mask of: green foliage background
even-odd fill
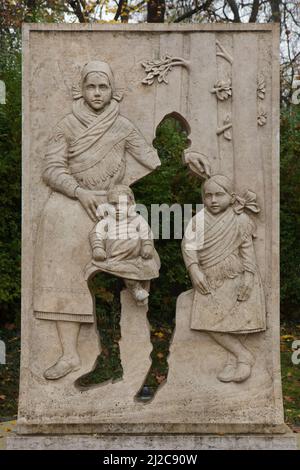
[[[280,163],[281,175],[281,208],[280,212],[281,244],[281,307],[282,317],[286,320],[299,320],[300,302],[300,103],[283,110],[281,114],[281,159]]]
[[[19,321],[20,311],[20,287],[21,255],[21,131],[21,56],[20,51],[14,49],[14,40],[6,37],[6,54],[0,53],[0,79],[6,84],[6,104],[0,104],[0,202],[1,212],[0,235],[0,323]]]
[[[19,325],[20,315],[21,201],[21,58],[18,36],[6,38],[5,51],[0,53],[0,79],[6,83],[6,104],[0,104],[0,197],[1,213],[0,236],[0,324],[13,323]],[[282,111],[281,120],[281,301],[281,312],[285,320],[296,320],[300,307],[300,245],[299,241],[300,225],[300,105],[291,105]],[[188,145],[186,134],[179,123],[173,119],[169,119],[160,126],[154,143],[162,160],[162,167],[133,186],[137,201],[149,207],[152,203],[181,204],[187,202],[195,204],[201,202],[200,187],[199,180],[190,175],[182,163],[182,151]],[[160,279],[153,282],[150,310],[151,318],[156,322],[173,322],[176,297],[191,286],[183,264],[180,249],[180,240],[173,240],[156,240],[156,246],[162,262]]]

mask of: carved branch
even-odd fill
[[[164,83],[168,84],[167,76],[174,66],[182,66],[188,68],[190,67],[190,63],[184,59],[179,57],[175,57],[165,56],[165,58],[161,58],[156,60],[148,61],[141,64],[145,69],[147,75],[142,81],[143,84],[148,85],[152,85],[156,77],[158,82],[159,83],[165,82]]]
[[[223,122],[223,126],[217,128],[216,133],[218,136],[222,134],[223,134],[225,139],[230,141],[231,139],[232,141],[232,132],[231,134],[232,122],[230,121],[230,117],[228,114]]]
[[[222,46],[218,40],[216,40],[216,45],[220,50],[221,51],[217,51],[216,55],[223,58],[229,62],[231,65],[233,62],[233,58],[226,49]]]
[[[232,128],[232,123],[229,123],[221,127],[217,128],[217,135],[219,135],[223,133],[227,130],[231,128]]]

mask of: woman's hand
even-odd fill
[[[243,282],[240,287],[239,287],[237,299],[239,301],[245,301],[249,299],[251,292],[253,288],[254,281],[254,277],[253,273],[246,271],[245,270]]]
[[[152,245],[148,244],[142,246],[141,251],[141,257],[144,259],[151,259],[153,256],[153,249]]]
[[[101,248],[95,248],[93,251],[93,257],[95,261],[102,261],[106,260],[107,256],[105,250]]]
[[[97,219],[96,211],[99,204],[99,202],[96,195],[91,191],[83,189],[79,187],[75,189],[75,195],[80,202],[83,207],[86,211],[90,218],[94,221],[98,220]]]
[[[183,153],[185,154],[184,155],[185,161],[193,172],[202,177],[209,177],[211,173],[211,170],[209,161],[206,155],[200,153],[195,151],[188,150]]]
[[[209,284],[205,276],[200,270],[197,264],[193,264],[189,267],[189,271],[192,282],[195,289],[202,294],[205,295],[209,294],[211,292],[210,289]]]

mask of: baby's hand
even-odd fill
[[[237,300],[240,301],[246,301],[249,299],[251,292],[253,288],[254,281],[254,277],[253,273],[252,273],[245,271],[243,281],[238,291],[238,295]]]
[[[101,248],[95,248],[93,251],[93,257],[95,261],[103,261],[107,258],[105,250]]]
[[[146,245],[142,246],[141,251],[141,255],[143,259],[151,259],[153,255],[153,249],[152,245],[148,244],[150,245]]]

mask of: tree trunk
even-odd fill
[[[165,4],[165,0],[147,0],[147,22],[150,23],[163,23],[164,21],[166,7]]]
[[[270,2],[272,13],[272,18],[273,22],[278,23],[280,22],[281,18],[280,10],[280,6],[281,0],[270,0]]]

